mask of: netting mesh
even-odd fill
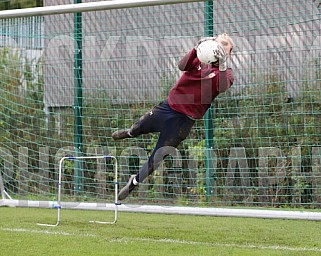
[[[119,160],[119,178],[123,187],[130,174],[136,174],[151,152],[157,140],[157,134],[144,135],[138,138],[121,141],[112,141],[111,134],[118,129],[127,128],[149,109],[166,98],[168,91],[180,76],[176,63],[206,32],[205,2],[90,12],[79,14],[65,14],[0,20],[0,168],[5,190],[12,198],[44,199],[53,200],[56,195],[59,158],[69,155],[115,155]],[[319,208],[321,183],[321,140],[320,10],[316,1],[301,1],[291,0],[253,3],[246,1],[213,1],[213,34],[225,32],[232,36],[236,45],[230,63],[235,75],[235,83],[231,89],[217,98],[213,104],[213,145],[206,145],[206,130],[210,129],[203,119],[197,121],[190,135],[179,147],[176,155],[166,157],[162,165],[130,197],[131,201],[165,205],[258,206]],[[63,200],[104,201],[113,198],[113,163],[105,159],[98,160],[66,161],[64,165],[63,186]],[[68,4],[62,1],[46,1],[46,5]]]

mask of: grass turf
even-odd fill
[[[116,225],[91,224],[88,220],[98,220],[109,221],[113,220],[113,212],[97,211],[62,210],[61,215],[61,224],[57,227],[43,227],[36,225],[37,222],[54,224],[56,220],[56,209],[14,208],[0,207],[0,214],[1,218],[0,227],[1,255],[25,255],[86,255],[90,256],[105,255],[152,255],[163,256],[173,255],[177,256],[182,255],[261,255],[321,255],[321,222],[312,221],[268,219],[213,217],[201,216],[150,214],[119,212],[119,218]]]

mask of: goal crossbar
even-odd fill
[[[107,1],[84,3],[74,4],[60,5],[44,7],[31,8],[0,11],[0,19],[17,18],[35,16],[40,16],[58,14],[81,12],[97,11],[117,9],[142,7],[155,6],[174,4],[184,3],[199,2],[204,2],[204,0],[169,0],[165,1],[153,0],[116,0],[112,1]]]

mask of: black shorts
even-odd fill
[[[134,137],[144,134],[159,132],[161,137],[167,141],[173,141],[174,145],[183,140],[189,135],[191,129],[195,122],[186,115],[173,110],[169,105],[166,99],[151,110],[147,112],[131,127],[130,132]]]

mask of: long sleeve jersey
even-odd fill
[[[201,119],[216,97],[222,92],[226,91],[233,83],[233,77],[232,70],[228,68],[225,72],[220,72],[218,67],[212,65],[202,64],[197,57],[196,50],[193,49],[181,59],[178,64],[179,69],[184,72],[178,81],[170,91],[168,97],[168,102],[171,108],[176,111],[195,119]]]

